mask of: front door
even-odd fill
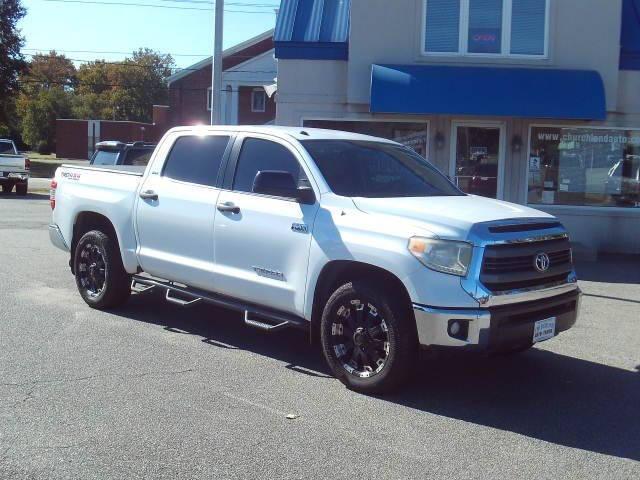
[[[186,135],[177,137],[163,166],[152,165],[150,173],[144,180],[137,204],[136,220],[139,239],[138,258],[144,271],[154,276],[207,290],[214,290],[214,218],[217,212],[216,207],[220,191],[217,185],[219,172],[230,140],[229,135]]]
[[[252,191],[257,172],[271,170],[286,171],[292,174],[300,187],[309,181],[298,154],[283,142],[253,135],[244,139],[235,167],[231,161],[230,169],[233,179],[228,189],[222,191],[219,198],[215,226],[216,291],[257,304],[301,315],[304,310],[304,301],[309,251],[314,220],[319,207],[317,202],[311,205],[302,204],[293,199],[256,194]]]
[[[453,128],[452,153],[452,177],[460,189],[466,193],[493,198],[502,198],[503,180],[504,128],[502,124],[476,124],[454,123]]]

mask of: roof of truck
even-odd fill
[[[293,138],[300,141],[309,140],[349,140],[372,141],[387,143],[398,144],[388,139],[349,132],[334,130],[314,128],[298,127],[272,126],[218,126],[198,125],[198,126],[173,127],[170,131],[202,133],[212,132],[253,133],[259,133],[271,135],[282,138]]]

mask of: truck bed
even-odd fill
[[[63,164],[61,168],[74,169],[85,170],[89,170],[112,173],[119,174],[125,174],[138,176],[142,176],[146,168],[145,166],[112,165],[106,166],[90,166],[92,165],[80,166],[67,164]]]

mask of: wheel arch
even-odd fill
[[[409,293],[403,282],[393,273],[383,268],[363,262],[351,260],[334,260],[329,262],[322,268],[314,289],[312,313],[311,318],[310,339],[313,344],[319,341],[320,329],[320,321],[325,304],[333,292],[339,287],[351,281],[361,280],[374,281],[378,280],[400,303],[410,309],[411,301]]]
[[[75,274],[74,269],[74,260],[76,247],[81,237],[86,233],[93,230],[98,230],[115,239],[120,251],[120,241],[116,230],[112,222],[105,215],[92,211],[82,211],[76,216],[73,227],[72,239],[70,249],[70,265],[72,273]]]

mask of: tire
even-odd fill
[[[77,288],[84,301],[92,308],[103,310],[119,307],[127,301],[131,294],[131,277],[124,269],[117,241],[100,231],[94,230],[83,235],[75,248],[74,263],[74,269]]]
[[[334,376],[351,389],[366,394],[386,393],[398,388],[409,379],[417,360],[418,344],[415,319],[409,305],[401,305],[378,286],[366,281],[355,281],[339,287],[330,297],[324,309],[321,320],[321,342],[325,358]]]
[[[13,185],[14,184],[6,182],[8,183],[2,183],[2,193],[4,194],[8,194],[12,192],[13,188]]]
[[[24,184],[16,184],[16,194],[19,196],[26,196],[28,191],[28,184],[26,183],[22,183]]]

